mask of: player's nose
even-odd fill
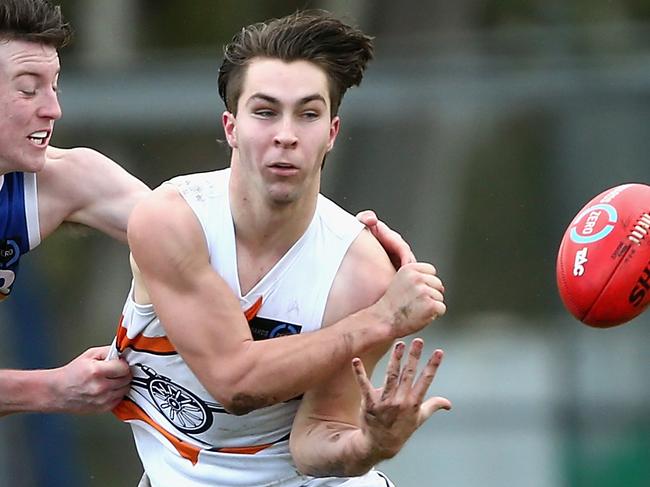
[[[284,120],[279,126],[277,131],[274,137],[274,144],[283,148],[292,148],[296,146],[298,141],[298,138],[292,123],[288,120]]]
[[[43,94],[39,108],[37,113],[39,117],[45,118],[53,120],[57,120],[62,117],[62,112],[58,97],[55,91],[49,91]]]

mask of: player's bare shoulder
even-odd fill
[[[141,200],[134,208],[129,218],[128,227],[128,238],[130,245],[138,245],[141,241],[148,245],[151,239],[156,239],[165,234],[169,235],[183,228],[186,217],[187,206],[177,189],[168,184],[162,184]]]
[[[166,262],[183,269],[196,258],[207,260],[207,247],[200,224],[194,213],[176,187],[170,184],[162,184],[139,202],[133,210],[129,219],[127,234],[129,244],[134,258],[142,270],[146,271],[150,264],[154,267],[158,267],[160,262]]]
[[[333,283],[328,300],[325,317],[325,324],[334,323],[343,317],[373,304],[383,295],[395,274],[395,270],[383,248],[369,230],[363,229],[351,245],[343,260]]]

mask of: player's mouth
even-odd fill
[[[27,137],[33,144],[40,147],[44,147],[47,145],[51,131],[49,130],[43,130],[34,132]]]
[[[292,175],[298,172],[298,168],[294,165],[290,163],[282,162],[275,162],[268,165],[268,166],[274,173],[282,175]]]

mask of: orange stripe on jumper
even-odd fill
[[[116,345],[119,352],[121,352],[128,348],[140,351],[161,354],[172,354],[177,353],[175,348],[166,336],[158,337],[149,337],[145,336],[141,333],[131,339],[127,336],[127,328],[123,326],[124,316],[121,316],[117,330]]]
[[[198,457],[201,449],[182,440],[173,435],[156,423],[143,409],[130,399],[125,398],[113,409],[113,413],[122,421],[139,420],[144,422],[152,427],[166,438],[183,458],[188,459],[194,466],[198,461]]]
[[[219,448],[211,450],[221,453],[238,454],[254,454],[267,448],[275,444],[276,443],[268,443],[266,444],[258,445],[242,447],[229,447]]]
[[[112,410],[113,414],[123,421],[139,420],[144,422],[149,425],[165,437],[177,451],[181,457],[190,460],[193,465],[197,464],[199,455],[202,449],[184,441],[170,433],[157,423],[138,405],[129,398],[125,398]],[[241,447],[228,447],[211,449],[208,451],[228,454],[255,454],[273,445],[278,442],[273,442],[265,444]]]
[[[247,321],[249,321],[253,319],[257,314],[262,306],[263,299],[261,295],[252,306],[245,311],[245,316]]]
[[[160,337],[146,337],[141,333],[132,339],[128,338],[127,333],[127,328],[123,326],[124,316],[121,314],[116,334],[116,345],[119,352],[123,352],[127,348],[131,348],[135,350],[160,354],[173,354],[177,352],[174,346],[166,336]],[[263,298],[260,296],[252,306],[244,312],[247,321],[252,320],[257,314],[262,307]]]

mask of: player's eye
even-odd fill
[[[306,119],[311,120],[319,118],[320,115],[319,112],[312,110],[308,110],[303,112],[302,112],[301,116]]]
[[[257,109],[253,111],[254,115],[264,118],[268,118],[272,117],[275,113],[274,111],[269,109],[264,108],[262,109]]]

